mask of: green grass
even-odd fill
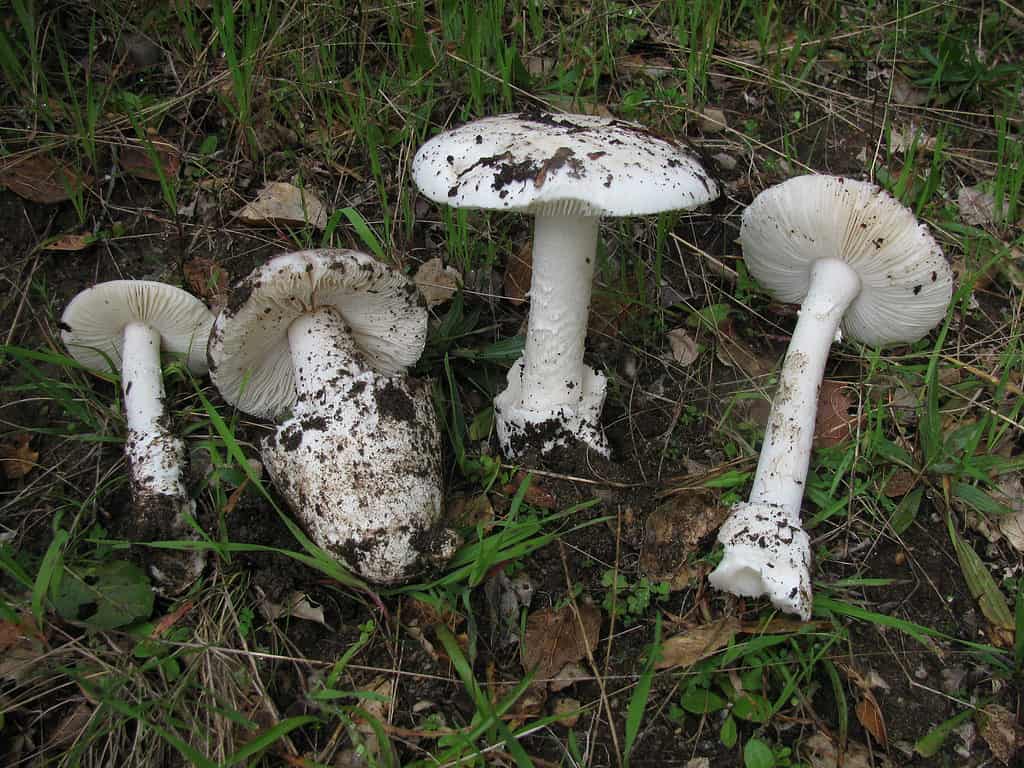
[[[30,735],[18,758],[62,765],[326,765],[350,748],[377,765],[640,764],[670,748],[688,759],[710,740],[713,765],[803,766],[802,739],[824,727],[842,742],[870,741],[856,715],[859,692],[843,669],[878,666],[903,698],[931,718],[912,733],[898,723],[890,695],[876,692],[897,738],[915,745],[920,760],[952,758],[953,728],[977,714],[963,702],[1012,698],[1024,680],[1024,596],[1012,545],[984,538],[1011,511],[1000,489],[1020,476],[1024,359],[1020,318],[1024,131],[1019,116],[1024,34],[1012,5],[783,3],[722,0],[553,4],[530,0],[451,0],[365,5],[254,0],[159,4],[142,9],[104,0],[89,14],[74,6],[14,0],[0,11],[0,164],[43,152],[92,185],[66,188],[67,202],[21,208],[9,192],[0,213],[14,249],[1,268],[0,314],[13,319],[0,347],[0,444],[27,432],[40,459],[24,478],[0,479],[0,622],[31,621],[43,637],[18,641],[14,654],[43,661],[4,687],[0,718],[5,744]],[[640,489],[707,486],[723,504],[744,496],[763,431],[749,405],[775,389],[775,374],[732,366],[719,353],[727,336],[765,358],[777,357],[794,321],[746,275],[735,240],[741,208],[761,189],[798,172],[835,171],[871,177],[927,221],[961,274],[945,326],[918,344],[888,351],[837,344],[828,371],[850,385],[859,419],[851,441],[815,452],[804,508],[815,551],[816,624],[802,630],[745,634],[687,668],[658,670],[653,663],[668,637],[731,614],[749,623],[769,618],[767,605],[708,594],[701,578],[668,593],[638,567],[645,519],[656,501],[641,494],[636,504],[593,467],[511,467],[494,451],[492,399],[522,347],[522,308],[502,299],[501,273],[531,236],[526,217],[437,207],[416,196],[408,167],[417,146],[443,128],[479,116],[534,107],[609,112],[694,141],[726,181],[726,196],[709,212],[603,222],[590,359],[610,375],[607,427],[617,435],[617,460]],[[316,245],[360,248],[409,272],[434,255],[460,270],[466,286],[450,304],[433,309],[428,347],[415,372],[431,379],[444,430],[449,497],[486,500],[493,515],[461,530],[465,543],[445,569],[393,590],[368,586],[307,538],[257,469],[259,426],[223,404],[212,387],[167,364],[168,403],[192,453],[203,540],[149,545],[206,548],[212,564],[203,580],[178,601],[155,597],[116,521],[127,500],[120,391],[116,377],[90,375],[62,353],[56,323],[64,302],[89,282],[126,276],[184,281],[182,266],[199,257],[238,278],[275,251]],[[521,627],[537,608],[583,600],[603,606],[604,625],[587,678],[533,708],[538,683],[523,674],[517,647],[496,644],[497,572],[531,578],[536,594],[502,621]],[[325,231],[243,227],[231,215],[268,180],[315,190],[332,212]],[[330,630],[294,617],[265,619],[266,575],[276,568],[324,605]],[[1000,691],[937,693],[940,682],[907,683],[917,663],[937,655],[999,679]],[[158,182],[128,178],[116,164],[126,146],[141,147],[159,170]],[[665,333],[684,327],[703,349],[689,367],[672,362]],[[956,205],[965,186],[992,196],[991,218],[967,223]],[[37,248],[63,234],[89,235],[92,245],[78,253]],[[424,627],[405,615],[413,598],[453,621]],[[87,717],[65,744],[47,741],[78,707]],[[276,527],[277,539],[241,538],[249,515]],[[181,150],[181,173],[164,173],[157,139]],[[578,720],[567,726],[552,711],[559,696],[578,701]],[[722,109],[727,125],[710,131],[699,122],[705,108]],[[694,568],[716,561],[712,541],[687,559]],[[916,487],[890,498],[883,490],[908,472]],[[552,510],[530,501],[552,487],[561,494]],[[378,677],[393,682],[390,695],[375,694]]]

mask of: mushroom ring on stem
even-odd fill
[[[616,119],[583,115],[560,115],[533,110],[475,121],[436,136],[419,148],[413,161],[413,178],[423,194],[434,201],[456,207],[526,212],[535,216],[528,330],[523,355],[509,370],[507,388],[495,398],[496,427],[503,450],[508,457],[523,453],[533,434],[543,435],[542,452],[578,439],[607,456],[608,447],[598,422],[606,391],[606,377],[583,363],[587,323],[601,217],[641,215],[698,207],[718,197],[718,188],[699,163],[694,152],[682,144],[655,136],[642,126]]]
[[[209,338],[210,375],[225,399],[251,415],[278,419],[277,431],[262,442],[262,458],[268,474],[314,542],[345,562],[353,570],[376,583],[391,583],[411,577],[433,561],[449,557],[456,539],[441,523],[443,494],[440,431],[427,383],[403,375],[406,368],[417,361],[426,343],[427,309],[411,280],[365,254],[344,250],[319,250],[285,254],[272,259],[236,285]]]
[[[196,376],[207,373],[205,350],[214,316],[199,299],[176,287],[161,282],[121,280],[98,284],[79,293],[66,307],[60,323],[62,339],[72,357],[90,369],[107,372],[112,365],[120,370],[127,425],[125,452],[128,461],[130,490],[137,532],[146,539],[197,540],[197,533],[188,522],[195,512],[195,502],[189,498],[185,485],[186,452],[183,440],[171,432],[165,406],[161,362],[161,352],[182,356],[188,369]],[[167,596],[181,593],[197,579],[205,563],[205,552],[158,549],[149,557],[149,568],[158,589]]]
[[[811,611],[810,542],[800,523],[800,510],[808,471],[819,389],[831,344],[843,334],[866,345],[881,346],[918,341],[944,319],[952,293],[952,272],[937,243],[907,208],[871,183],[823,175],[807,175],[786,181],[761,193],[743,214],[740,241],[748,270],[775,300],[801,304],[799,318],[783,363],[778,390],[773,400],[749,501],[736,505],[717,536],[726,549],[722,561],[708,579],[714,587],[745,596],[768,595],[776,608],[808,619]]]

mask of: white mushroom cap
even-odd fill
[[[200,300],[180,288],[156,281],[130,280],[118,280],[98,284],[79,293],[66,307],[60,322],[62,339],[69,352],[77,361],[94,370],[107,371],[111,362],[121,370],[125,326],[134,323],[145,324],[159,333],[161,350],[183,356],[190,371],[199,376],[207,372],[206,345],[215,316]]]
[[[861,291],[844,314],[841,327],[844,333],[868,345],[882,345],[913,342],[927,334],[945,315],[952,293],[952,271],[926,226],[918,223],[910,210],[873,184],[825,175],[806,175],[789,180],[763,191],[744,212],[740,235],[746,267],[762,286],[779,301],[801,303],[810,286],[811,268],[817,259],[832,258],[842,260],[856,272],[861,282]]]
[[[374,370],[385,375],[400,373],[418,360],[426,341],[427,316],[414,283],[404,275],[361,252],[337,249],[326,249],[285,254],[274,258],[242,280],[234,289],[227,306],[217,318],[211,334],[208,352],[212,380],[227,401],[253,416],[276,417],[294,405],[297,395],[287,329],[299,317],[320,308],[334,307],[351,330],[353,340]]]
[[[657,137],[640,125],[616,119],[583,115],[561,115],[532,110],[478,120],[438,135],[420,147],[413,161],[413,177],[420,190],[432,200],[452,206],[566,215],[625,216],[694,208],[718,197],[718,187],[703,169],[694,152],[684,145]]]

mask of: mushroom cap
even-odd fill
[[[413,177],[420,190],[431,199],[451,206],[568,215],[616,216],[639,215],[697,207],[716,198],[720,192],[691,149],[684,144],[660,138],[638,124],[611,118],[585,115],[559,115],[531,109],[518,114],[508,114],[478,120],[440,134],[420,147],[413,161]]]
[[[325,249],[289,253],[275,257],[236,284],[225,308],[217,318],[210,336],[208,354],[212,379],[227,402],[250,414],[271,419],[293,407],[297,394],[287,330],[295,319],[315,309],[334,307],[351,330],[352,338],[373,370],[386,375],[398,374],[417,361],[426,343],[427,311],[411,279],[362,252],[340,249]]]
[[[84,290],[75,296],[65,309],[60,322],[62,340],[70,353],[77,361],[94,370],[107,372],[112,361],[120,370],[124,337],[124,328],[131,323],[142,323],[156,330],[161,338],[161,350],[183,356],[190,371],[197,376],[207,372],[206,345],[215,317],[201,300],[181,289],[161,282],[141,280],[117,280],[98,284]]]
[[[923,337],[944,318],[952,293],[953,276],[946,259],[925,225],[918,223],[912,212],[884,191],[871,183],[824,175],[798,176],[761,192],[744,212],[739,236],[747,269],[776,300],[799,304],[808,292],[813,263],[820,258],[833,258],[845,262],[860,276],[861,290],[843,316],[842,332],[868,345],[882,345],[913,342]]]

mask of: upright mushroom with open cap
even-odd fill
[[[632,216],[696,207],[717,198],[718,190],[693,153],[683,145],[657,137],[639,125],[615,119],[582,115],[559,115],[533,110],[479,120],[438,135],[419,148],[413,162],[413,178],[422,192],[434,201],[458,207],[521,211],[534,215],[533,265],[527,338],[523,355],[508,373],[508,387],[494,399],[498,434],[506,455],[520,454],[523,436],[542,430],[545,451],[576,438],[607,455],[608,447],[598,422],[606,391],[606,377],[583,363],[586,332],[600,216]]]
[[[903,205],[871,183],[823,175],[809,175],[792,179],[762,192],[743,214],[740,237],[747,269],[776,300],[801,304],[800,314],[782,368],[748,502],[736,505],[717,537],[725,546],[724,558],[708,579],[715,587],[745,596],[768,595],[777,608],[809,619],[811,608],[809,537],[800,525],[800,510],[810,458],[818,393],[829,351],[840,327],[847,336],[869,345],[908,343],[922,338],[944,318],[952,293],[952,273],[941,251],[929,233]]]
[[[195,375],[206,374],[205,348],[214,317],[201,301],[179,288],[159,282],[120,280],[98,284],[79,293],[66,307],[61,320],[62,339],[70,354],[82,364],[96,371],[107,371],[111,364],[120,369],[128,430],[125,449],[129,467],[130,490],[138,534],[151,539],[196,539],[196,534],[187,521],[195,513],[195,502],[189,498],[184,481],[186,459],[184,442],[170,431],[165,405],[161,363],[161,351],[183,356],[188,369]],[[150,557],[149,567],[158,588],[166,594],[178,594],[192,584],[200,573],[205,561],[203,552],[157,549]]]
[[[427,384],[401,374],[418,359],[425,344],[427,313],[413,283],[402,274],[357,251],[321,250],[283,254],[258,268],[234,288],[227,307],[218,315],[209,343],[210,376],[227,401],[256,416],[282,419],[273,435],[264,440],[261,453],[267,472],[315,543],[327,549],[368,580],[389,584],[412,576],[429,561],[449,556],[455,539],[441,524],[443,501],[439,428]]]

